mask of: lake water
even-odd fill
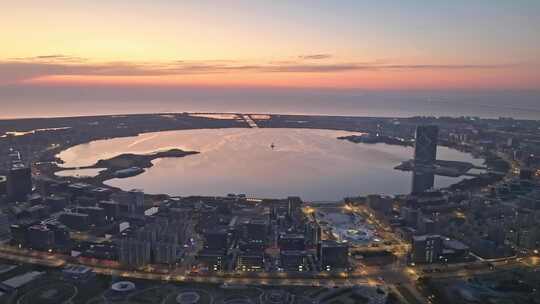
[[[55,175],[61,177],[74,177],[78,178],[91,177],[98,176],[99,172],[105,170],[105,168],[86,168],[88,169],[67,170],[63,170],[55,172]]]
[[[337,201],[344,197],[377,193],[396,194],[409,193],[411,184],[411,173],[392,169],[402,161],[412,158],[413,148],[380,144],[357,144],[336,138],[356,133],[343,131],[300,129],[245,129],[207,129],[146,133],[135,137],[117,138],[97,141],[76,146],[59,153],[65,167],[78,167],[93,164],[100,159],[110,158],[122,153],[147,153],[174,148],[197,151],[202,153],[181,158],[165,158],[155,160],[153,166],[140,175],[128,178],[108,180],[106,184],[128,190],[138,187],[152,194],[163,193],[182,196],[195,195],[225,195],[229,193],[243,193],[249,196],[275,198],[297,195],[306,200],[319,201]],[[481,159],[474,159],[471,155],[443,147],[438,147],[438,159],[467,161],[479,165],[483,164]],[[435,182],[437,187],[445,187],[460,180],[460,178],[436,177]]]

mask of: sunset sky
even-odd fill
[[[534,0],[373,1],[360,0],[342,1],[187,1],[157,0],[151,1],[27,0],[11,1],[2,1],[0,17],[0,81],[1,87],[80,86],[171,86],[332,88],[337,89],[540,89],[540,1]]]

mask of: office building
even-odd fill
[[[321,238],[322,231],[320,225],[315,221],[310,221],[305,224],[305,226],[306,244],[310,246],[315,246],[320,242]]]
[[[36,219],[42,219],[48,216],[50,212],[48,207],[44,205],[35,205],[24,209],[23,213],[27,215],[29,218]]]
[[[244,231],[243,230],[244,239],[249,242],[253,242],[263,244],[265,244],[268,236],[269,226],[268,221],[261,219],[253,219],[244,223],[243,227]]]
[[[287,251],[280,251],[280,268],[285,271],[298,271],[300,272],[309,270],[308,265],[308,259],[306,251],[296,250],[291,250]]]
[[[72,229],[77,230],[87,230],[89,227],[89,216],[88,214],[73,212],[62,212],[59,217],[59,221],[63,224]]]
[[[129,237],[125,237],[120,240],[119,245],[119,261],[123,266],[133,268],[139,268],[144,266],[151,262],[151,243],[147,241],[142,241],[135,238]]]
[[[67,227],[66,226],[59,223],[54,223],[50,224],[46,224],[47,228],[53,231],[54,237],[54,244],[56,249],[61,250],[67,249],[72,243],[70,235]]]
[[[208,250],[212,250],[227,251],[229,245],[229,241],[228,230],[225,228],[217,228],[205,232],[204,235],[205,241],[204,248]]]
[[[50,196],[45,199],[45,205],[48,206],[52,213],[53,212],[58,212],[64,210],[68,205],[68,199],[62,196]]]
[[[414,159],[415,165],[425,165],[429,166],[433,165],[436,159],[438,136],[439,130],[437,126],[429,125],[421,125],[416,128],[415,138],[415,142]]]
[[[104,209],[99,207],[91,206],[89,207],[78,207],[77,209],[77,213],[85,214],[88,215],[88,224],[95,225],[101,225],[105,223],[106,219],[106,214]]]
[[[11,224],[10,227],[11,237],[13,242],[19,245],[26,244],[27,242],[28,230],[32,224]]]
[[[347,243],[342,243],[335,241],[327,240],[323,240],[319,245],[318,251],[318,255],[319,263],[321,271],[327,271],[344,270],[349,267],[348,255],[349,257],[349,247]]]
[[[100,201],[97,206],[103,209],[104,209],[106,221],[111,222],[115,220],[119,216],[120,212],[120,207],[118,202],[109,200],[107,201]]]
[[[89,184],[81,182],[75,182],[77,183],[72,183],[67,185],[67,188],[69,191],[73,196],[73,200],[75,200],[80,196],[85,196],[87,192],[92,191],[90,190],[94,188]]]
[[[119,202],[123,211],[130,214],[137,214],[141,215],[144,214],[144,192],[138,189],[134,189],[126,192],[117,193],[111,196],[112,200],[115,200]]]
[[[424,216],[420,216],[418,219],[417,229],[417,233],[425,235],[426,234],[433,234],[437,233],[438,229],[438,226],[436,221],[431,218]]]
[[[413,238],[411,256],[411,261],[415,263],[424,264],[435,263],[439,262],[441,256],[443,251],[443,238],[439,235],[422,235],[420,236],[414,236]]]
[[[134,189],[127,192],[130,197],[131,204],[132,208],[131,208],[130,212],[135,213],[140,213],[144,212],[144,193],[142,190],[138,189]]]
[[[300,234],[281,234],[279,237],[278,241],[278,245],[281,251],[300,251],[305,250],[306,246],[305,245],[305,239],[304,235]]]
[[[405,225],[416,229],[418,222],[419,213],[418,209],[413,208],[409,207],[402,207],[400,210],[400,215]]]
[[[496,246],[504,245],[505,240],[506,236],[506,228],[502,227],[500,223],[490,223],[488,224],[487,233],[487,239],[494,242]]]
[[[99,201],[106,200],[108,200],[110,195],[111,195],[112,191],[110,188],[98,187],[89,191],[89,194],[94,197]]]
[[[153,263],[159,264],[163,264],[172,265],[176,263],[179,246],[176,242],[158,241],[152,244],[152,259]]]
[[[419,169],[418,170],[414,169],[412,173],[412,179],[411,194],[419,194],[431,189],[433,189],[435,181],[435,177],[434,173],[426,170],[426,171]]]
[[[442,254],[445,262],[462,262],[468,260],[470,257],[470,247],[465,244],[456,240],[452,240],[446,239],[442,241],[444,249]]]
[[[302,200],[298,197],[288,197],[287,200],[287,214],[290,219],[296,215],[301,213]]]
[[[237,259],[236,271],[249,272],[254,272],[263,271],[265,263],[264,254],[261,252],[243,252],[238,254]]]
[[[389,196],[373,195],[368,195],[367,198],[367,202],[370,208],[383,214],[388,214],[392,213],[393,207],[393,202],[394,202],[393,198]]]
[[[199,265],[199,268],[204,269],[215,272],[221,271],[225,270],[227,257],[223,251],[214,251],[203,249],[198,253],[197,257],[197,261]]]
[[[529,229],[521,229],[518,233],[518,246],[528,249],[535,249],[540,248],[540,229],[536,228],[531,228]]]
[[[12,201],[25,201],[27,196],[27,195],[31,193],[32,189],[31,169],[28,167],[20,163],[16,163],[18,164],[14,164],[8,172],[7,181],[7,190],[8,198]]]
[[[44,225],[34,225],[29,228],[26,233],[26,238],[27,244],[31,249],[46,250],[53,249],[55,245],[55,235],[53,231]]]
[[[0,213],[0,243],[6,243],[10,241],[12,237],[11,234],[11,226],[7,215],[3,213]]]

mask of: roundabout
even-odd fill
[[[202,289],[182,289],[169,294],[167,297],[162,303],[165,304],[212,304],[214,301],[213,296],[208,292]]]
[[[177,303],[180,304],[194,304],[198,303],[201,297],[200,296],[197,292],[193,291],[186,291],[188,292],[183,292],[179,294],[178,295],[176,298]]]
[[[67,283],[60,282],[46,285],[33,289],[24,294],[17,302],[17,304],[54,304],[65,303],[71,301],[77,295],[78,291],[76,287],[72,285]]]

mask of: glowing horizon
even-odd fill
[[[533,1],[454,1],[450,3],[435,3],[424,1],[412,1],[406,4],[389,1],[342,1],[331,3],[320,1],[299,1],[292,3],[266,3],[258,1],[233,1],[217,4],[210,1],[185,1],[178,3],[171,1],[119,1],[96,4],[85,0],[41,2],[35,0],[4,4],[3,9],[10,12],[0,20],[0,44],[8,47],[0,48],[0,86],[58,86],[65,85],[108,86],[131,85],[158,87],[165,86],[268,87],[360,89],[540,89],[540,38],[536,31],[540,26],[540,3]]]

